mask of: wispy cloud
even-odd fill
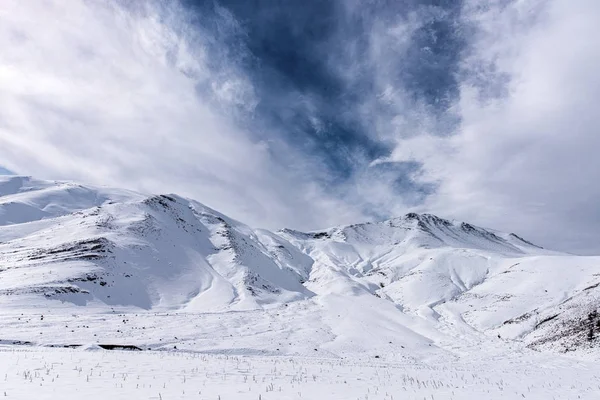
[[[438,189],[420,208],[506,230],[516,230],[544,244],[567,251],[598,252],[600,186],[594,183],[600,175],[600,161],[595,155],[600,145],[598,130],[600,115],[595,111],[600,90],[600,29],[597,24],[600,13],[600,3],[592,1],[526,1],[510,3],[502,2],[485,4],[474,2],[467,3],[463,15],[476,29],[468,51],[463,58],[460,97],[456,104],[461,123],[455,134],[445,137],[428,134],[400,140],[389,159],[396,161],[414,161],[422,166],[418,180],[437,183]]]
[[[320,188],[299,173],[306,160],[297,158],[291,148],[284,157],[274,157],[272,152],[283,151],[285,145],[270,133],[270,141],[258,140],[252,118],[257,101],[252,83],[239,67],[239,53],[231,53],[230,43],[223,43],[236,33],[237,24],[225,10],[213,15],[211,23],[219,28],[217,34],[192,23],[182,8],[174,3],[143,2],[127,8],[119,4],[100,1],[69,1],[22,2],[8,0],[0,5],[0,39],[3,50],[0,56],[0,158],[9,169],[42,177],[77,179],[98,183],[128,186],[147,191],[173,191],[191,196],[244,220],[261,225],[273,226],[285,223],[306,226],[324,222],[331,223],[347,214],[359,216],[335,199],[323,199]]]
[[[0,161],[8,169],[41,177],[75,179],[157,192],[172,191],[187,195],[252,224],[270,227],[289,226],[304,229],[395,215],[414,210],[432,212],[504,230],[512,230],[542,244],[573,251],[598,252],[600,186],[594,183],[600,173],[597,101],[600,89],[597,71],[600,66],[600,3],[594,0],[459,1],[432,5],[428,2],[309,1],[300,3],[252,2],[117,2],[87,0],[30,2],[7,0],[0,2]]]

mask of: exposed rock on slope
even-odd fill
[[[391,332],[424,344],[440,340],[438,335],[475,335],[477,341],[487,337],[522,341],[534,348],[564,351],[597,349],[600,335],[597,313],[600,305],[600,257],[580,257],[553,252],[539,247],[514,234],[506,234],[425,214],[411,214],[381,222],[359,224],[306,233],[287,229],[275,233],[249,227],[199,203],[173,195],[148,196],[128,191],[98,188],[62,182],[46,182],[24,177],[0,177],[0,301],[27,304],[93,305],[99,307],[129,306],[153,311],[212,312],[252,310],[283,307],[291,303],[306,300],[306,306],[325,310],[322,324],[337,335],[352,338],[361,319],[380,313],[376,324],[394,326]],[[348,319],[342,319],[340,309],[347,310]]]

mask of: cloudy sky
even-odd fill
[[[157,1],[151,0],[1,0],[0,13],[0,167],[21,174],[131,188],[148,192],[175,192],[193,198],[252,225],[271,228],[317,229],[339,224],[382,219],[411,211],[426,212],[516,233],[545,246],[577,253],[600,254],[600,13],[599,0],[206,0]]]

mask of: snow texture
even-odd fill
[[[13,176],[0,176],[0,363],[5,371],[0,393],[13,398],[50,398],[69,391],[73,398],[97,395],[125,398],[289,399],[304,398],[417,399],[504,398],[597,398],[600,369],[589,361],[600,356],[600,257],[575,256],[541,248],[514,234],[507,234],[425,214],[410,214],[382,222],[358,224],[304,233],[287,229],[275,232],[251,228],[193,200],[173,195],[154,195]]]

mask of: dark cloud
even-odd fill
[[[241,54],[243,68],[251,78],[259,100],[254,112],[259,124],[267,125],[269,129],[256,129],[257,134],[279,130],[281,139],[308,154],[330,172],[328,176],[338,181],[349,179],[372,161],[390,153],[394,143],[382,141],[365,122],[359,111],[365,99],[378,97],[379,91],[370,63],[361,63],[371,57],[375,30],[388,29],[409,18],[417,18],[419,25],[410,35],[408,49],[383,49],[390,52],[387,61],[394,72],[390,82],[408,93],[411,101],[424,104],[447,122],[446,114],[458,95],[457,71],[464,42],[460,19],[461,1],[379,1],[359,3],[351,9],[342,1],[318,1],[288,2],[275,0],[231,1],[187,1],[183,3],[198,15],[197,23],[218,33],[221,13],[225,10],[239,23],[236,38],[226,38],[234,54]],[[351,77],[345,76],[338,70],[347,63],[349,68],[358,67]],[[400,175],[397,181],[408,181]],[[415,189],[414,184],[403,189]]]

